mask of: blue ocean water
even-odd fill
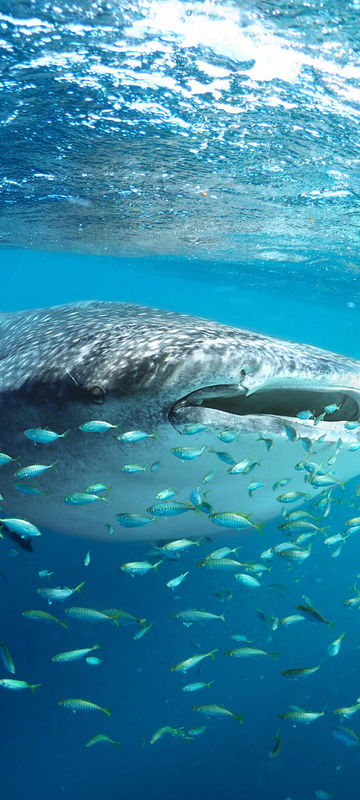
[[[1,82],[1,312],[47,306],[85,299],[128,301],[197,315],[360,358],[358,248],[359,4],[289,2],[223,3],[210,2],[66,3],[29,2],[0,2],[1,46],[4,54]],[[275,558],[256,591],[236,584],[232,575],[197,569],[198,561],[225,541],[215,536],[145,576],[133,578],[118,571],[120,563],[145,558],[149,544],[93,542],[44,531],[29,554],[5,538],[1,545],[2,640],[16,662],[16,677],[43,684],[35,693],[1,690],[1,788],[8,798],[108,798],[217,797],[236,792],[248,800],[299,800],[356,797],[360,745],[348,747],[331,734],[340,721],[333,710],[354,704],[359,695],[359,610],[342,604],[357,595],[358,533],[349,536],[338,557],[317,536],[309,559],[289,571],[285,561]],[[40,605],[35,589],[48,583],[37,574],[44,568],[54,573],[48,585],[73,586],[86,580],[78,604],[98,608],[120,607],[154,623],[142,639],[134,639],[136,625],[98,627],[70,620],[69,630],[24,619],[22,610],[40,607],[65,620],[62,604]],[[344,531],[345,521],[357,513],[356,479],[333,494],[345,503],[333,503],[326,536]],[[279,619],[294,613],[305,596],[332,625],[305,622],[272,630],[259,616],[258,609]],[[265,533],[241,535],[240,561],[259,561],[262,552],[279,540],[278,519],[266,525]],[[223,652],[235,646],[231,634],[245,634],[254,645],[279,654],[277,659],[228,659]],[[88,644],[99,644],[100,665],[52,663],[54,653]],[[226,620],[183,626],[170,615],[189,606],[225,615]],[[73,714],[57,704],[65,697],[84,697],[112,710],[109,718],[99,712]],[[168,669],[183,658],[216,648],[216,657],[184,676]],[[206,718],[192,711],[193,705],[216,702],[245,717],[243,725],[233,718]],[[325,714],[309,726],[278,719],[292,705]],[[204,724],[207,730],[192,739],[167,735],[150,745],[153,734],[164,725],[187,730]],[[290,682],[280,673],[288,668],[319,665],[320,669],[309,677]],[[214,681],[212,688],[185,695],[180,688],[193,680]],[[121,743],[115,750],[107,741],[87,748],[85,743],[100,732]],[[173,593],[164,585],[172,576],[190,570],[185,582]],[[345,632],[338,656],[328,657],[327,646]],[[357,713],[342,723],[360,736]],[[277,756],[270,758],[278,734],[282,744]],[[239,536],[226,536],[226,545],[239,545]],[[91,562],[84,567],[85,553],[91,548]]]

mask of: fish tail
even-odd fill
[[[263,535],[263,523],[261,524],[254,525],[254,527],[258,532],[259,534]]]
[[[109,708],[105,707],[100,709],[106,714],[106,715],[111,716],[111,713]]]
[[[153,565],[153,568],[157,573],[159,565],[162,563],[162,559],[161,559]]]
[[[274,652],[272,653],[268,653],[269,656],[275,660],[277,660],[279,653],[280,652]]]
[[[59,624],[63,627],[67,629],[69,628],[69,626],[66,622],[60,621],[59,620]]]
[[[63,431],[65,432],[58,437],[60,438],[66,438],[69,434],[71,430],[70,428],[65,431]]]
[[[100,499],[105,502],[108,503],[110,503],[110,500],[107,498],[103,496]]]
[[[223,621],[225,621],[225,616],[226,615],[222,614],[218,616],[220,617],[219,618]]]
[[[95,644],[91,649],[92,650],[96,650],[100,649],[100,645],[99,644]]]
[[[244,719],[243,715],[234,713],[233,715],[236,720],[240,722],[240,724],[243,724]]]
[[[121,742],[112,742],[114,750],[115,749],[117,749],[119,747],[120,743]]]
[[[74,592],[75,592],[79,593],[85,584],[85,581],[83,581],[75,588]]]
[[[218,648],[217,648],[213,650],[208,654],[211,659],[214,660],[215,656],[215,652],[216,653],[218,652]]]
[[[53,471],[57,471],[57,465],[59,462],[59,460],[54,461],[50,466],[55,470]]]
[[[34,684],[30,686],[31,691],[34,695],[35,690],[40,687],[41,687],[42,684],[40,683],[36,684]]]

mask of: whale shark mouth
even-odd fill
[[[220,411],[226,414],[243,418],[247,416],[289,418],[295,420],[299,423],[304,421],[296,417],[301,411],[310,410],[313,418],[321,417],[323,423],[349,422],[360,420],[360,393],[353,389],[311,387],[267,386],[248,392],[244,386],[236,386],[212,386],[203,388],[188,395],[177,402],[172,408],[169,415],[170,421],[177,422],[180,415],[183,419],[187,409],[199,408]],[[331,413],[326,413],[325,408],[329,406],[336,406],[336,410]]]

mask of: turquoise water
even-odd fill
[[[219,322],[322,347],[359,359],[359,172],[358,149],[359,97],[359,3],[205,3],[187,2],[92,3],[0,2],[1,44],[4,55],[1,83],[1,311],[13,311],[89,299],[126,301],[202,316]],[[359,561],[358,532],[348,537],[338,557],[317,536],[309,559],[289,571],[283,559],[275,559],[255,591],[237,585],[232,576],[198,570],[197,561],[224,542],[215,536],[143,577],[132,578],[119,572],[120,563],[146,558],[149,544],[93,542],[44,531],[28,553],[6,537],[0,544],[1,639],[11,651],[18,678],[43,685],[33,693],[1,690],[2,722],[0,740],[3,792],[8,797],[63,798],[184,798],[238,794],[247,800],[306,800],[317,797],[356,798],[360,744],[349,748],[331,732],[340,722],[333,710],[354,704],[359,694],[359,610],[342,604],[355,595]],[[41,604],[35,590],[48,582],[37,574],[45,568],[53,573],[49,586],[86,584],[75,603],[97,608],[121,607],[154,624],[142,639],[133,639],[137,625],[95,627],[70,620],[69,630],[24,619],[22,610],[39,607],[65,619],[62,603]],[[343,532],[346,520],[357,514],[356,478],[343,491],[337,488],[325,535]],[[305,622],[273,631],[256,612],[280,618],[293,614],[305,596],[333,626]],[[263,538],[255,532],[241,537],[240,561],[260,560],[261,552],[280,540],[279,519],[267,524]],[[279,657],[249,661],[225,658],[237,632]],[[99,643],[99,665],[51,663],[55,652]],[[183,627],[170,614],[189,607],[209,609],[227,620]],[[180,659],[218,647],[216,659],[181,677],[168,669]],[[109,718],[99,712],[73,714],[57,704],[65,697],[85,697],[111,709]],[[231,718],[207,719],[191,710],[194,704],[217,702],[244,716],[244,725]],[[325,714],[307,727],[278,719],[292,704]],[[166,725],[186,730],[205,724],[205,732],[189,741],[167,735],[150,745],[154,732]],[[280,674],[288,668],[319,665],[321,669],[306,678],[290,682]],[[180,691],[184,683],[214,680],[213,687],[189,695]],[[115,750],[107,741],[86,749],[86,742],[100,732],[121,743]],[[173,593],[165,586],[167,580],[189,569],[187,580]],[[346,632],[338,656],[328,657],[327,646]],[[358,713],[342,723],[360,737]],[[282,739],[280,753],[271,759],[276,734]],[[240,538],[227,535],[225,543],[236,547]],[[85,553],[91,548],[91,562],[84,567]],[[0,677],[13,677],[4,667]]]

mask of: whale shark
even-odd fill
[[[1,519],[14,518],[25,520],[40,528],[91,539],[122,540],[163,540],[234,533],[260,526],[281,513],[286,497],[298,503],[316,496],[329,485],[336,488],[359,473],[360,361],[303,344],[287,341],[184,314],[120,302],[84,301],[46,308],[0,314],[0,449],[9,459],[0,458]],[[50,442],[31,441],[25,431],[46,429],[62,435]],[[23,474],[24,468],[37,464],[49,467],[34,478]],[[89,487],[101,487],[89,502]],[[109,423],[91,430],[90,421]],[[241,525],[230,513],[241,515]],[[216,524],[225,512],[225,523]]]

